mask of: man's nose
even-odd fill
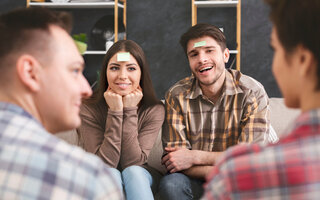
[[[208,61],[208,57],[204,52],[200,52],[199,55],[198,59],[199,57],[199,63],[203,64],[207,62]]]
[[[81,92],[82,98],[87,99],[85,98],[89,98],[92,94],[92,90],[88,82],[84,76],[82,74],[81,83]]]

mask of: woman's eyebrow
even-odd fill
[[[133,63],[129,63],[125,65],[128,66],[133,66],[131,65],[137,66],[137,64]]]
[[[120,66],[120,64],[116,63],[111,63],[108,65],[113,65]]]

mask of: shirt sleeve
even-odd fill
[[[122,130],[123,112],[121,111],[117,111],[106,110],[100,112],[107,112],[107,116],[105,120],[105,124],[104,128],[100,122],[103,118],[99,113],[99,111],[91,109],[87,107],[83,107],[81,111],[82,124],[77,130],[78,134],[80,135],[80,139],[83,143],[83,148],[87,151],[95,154],[99,156],[102,160],[113,168],[117,168],[120,159]]]
[[[121,154],[120,165],[122,169],[132,165],[142,165],[146,163],[149,154],[151,150],[158,135],[164,120],[164,108],[162,104],[159,104],[154,106],[143,111],[141,118],[142,122],[141,120],[138,124],[138,118],[137,107],[124,109],[124,114],[122,127],[123,133],[122,132]]]
[[[202,200],[206,199],[207,200],[219,200],[232,199],[231,196],[233,191],[232,188],[236,185],[238,180],[235,177],[239,166],[243,171],[242,167],[243,163],[235,163],[234,159],[242,155],[246,154],[248,149],[246,144],[234,146],[228,149],[225,153],[219,160],[210,173],[206,177],[206,182],[204,185],[204,194]],[[250,162],[245,162],[248,163]]]
[[[182,106],[180,105],[183,100],[183,95],[180,95],[176,97],[172,97],[170,93],[167,93],[165,101],[166,117],[163,127],[162,136],[162,140],[164,147],[183,147],[191,149],[191,147],[190,143],[187,139],[186,122],[181,108]]]
[[[222,200],[230,199],[229,195],[228,197],[228,190],[227,192],[228,183],[224,180],[226,180],[223,174],[219,174],[219,172],[218,168],[214,168],[211,172],[207,178],[207,182],[206,183],[204,186],[205,191],[203,196],[202,199],[203,200],[215,200],[224,199]]]
[[[269,118],[269,102],[268,97],[264,89],[262,88],[256,92],[252,92],[252,94],[249,94],[246,104],[244,107],[244,113],[240,123],[242,131],[238,142],[256,143],[261,142],[265,142],[269,134],[270,121]]]
[[[270,150],[266,155],[262,144],[242,144],[229,148],[206,178],[206,183],[204,186],[205,191],[202,199],[214,200],[225,199],[268,199],[265,197],[270,196],[270,190],[274,189],[278,183],[279,178],[275,170],[279,165],[274,164],[275,158],[270,155]]]
[[[207,200],[220,200],[231,199],[232,191],[232,187],[237,183],[237,179],[235,179],[236,170],[244,164],[235,163],[233,159],[246,153],[247,149],[247,145],[242,144],[235,146],[229,148],[225,153],[219,160],[216,165],[213,169],[206,177],[206,182],[204,186],[204,194],[202,200],[206,199]]]

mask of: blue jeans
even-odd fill
[[[150,173],[145,168],[138,166],[130,166],[123,170],[122,173],[118,170],[114,168],[111,168],[111,170],[116,179],[117,183],[118,183],[121,189],[123,186],[127,200],[152,200],[154,199],[153,194],[151,188],[152,182],[153,184],[153,179]]]
[[[200,199],[204,192],[203,187],[204,181],[203,181],[199,179],[194,179],[190,178],[182,173],[174,173],[170,174],[164,175],[160,182],[159,187],[158,194],[161,200],[177,200]]]

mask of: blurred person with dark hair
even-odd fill
[[[283,136],[278,143],[265,146],[257,144],[234,147],[227,152],[207,178],[206,191],[203,199],[315,199],[319,199],[320,193],[320,119],[320,17],[320,0],[264,0],[271,7],[270,18],[273,24],[271,36],[271,46],[274,51],[272,70],[284,98],[285,104],[292,108],[300,108],[301,114]]]

